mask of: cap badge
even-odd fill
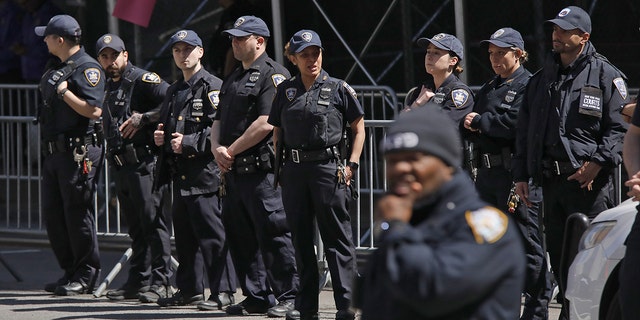
[[[236,28],[243,24],[245,22],[245,18],[241,17],[237,19],[234,24],[234,28],[235,26]]]
[[[432,40],[440,40],[444,38],[445,38],[445,34],[444,33],[440,33],[438,34],[434,36],[433,36]]]
[[[413,148],[417,146],[419,142],[419,138],[417,134],[413,132],[401,132],[391,136],[387,136],[384,142],[384,148],[382,149],[389,150],[405,148]]]
[[[183,30],[182,30],[177,33],[177,37],[178,39],[183,40],[187,35],[187,31]]]
[[[310,42],[312,38],[312,34],[309,32],[305,32],[303,33],[302,33],[301,37],[304,41],[309,42]]]
[[[567,16],[570,13],[571,9],[567,8],[566,8],[562,10],[558,13],[558,17],[563,17]]]
[[[113,38],[109,35],[107,35],[103,37],[103,41],[106,45],[107,44],[111,43],[112,39]]]
[[[504,30],[502,29],[500,29],[495,32],[494,33],[491,37],[493,39],[500,37],[503,33],[504,35]]]

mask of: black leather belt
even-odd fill
[[[337,154],[335,154],[332,147],[327,147],[327,148],[316,150],[291,149],[285,154],[290,158],[292,162],[296,163],[314,161],[318,161],[327,160],[335,157],[339,158]]]
[[[481,154],[480,157],[480,164],[482,168],[491,168],[502,167],[504,166],[504,162],[501,154],[496,154],[496,155],[485,153],[487,154]]]
[[[46,140],[42,141],[41,146],[42,151],[44,155],[49,155],[54,154],[59,152],[63,152],[72,150],[74,146],[87,145],[96,145],[96,140],[94,135],[89,135],[78,137],[66,137],[63,135],[59,135],[57,139],[53,140]]]
[[[543,174],[548,177],[552,176],[556,176],[574,173],[577,169],[573,167],[572,163],[568,161],[559,161],[547,159],[543,159],[542,162],[543,170]]]
[[[116,165],[121,167],[130,164],[137,164],[143,161],[147,157],[152,153],[147,145],[141,146],[135,146],[131,144],[128,144],[123,147],[124,151],[116,154],[113,154],[112,157]]]

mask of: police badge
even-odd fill
[[[87,81],[91,86],[95,87],[100,81],[100,71],[96,68],[89,68],[85,70],[84,69],[84,74]]]
[[[451,96],[455,106],[458,108],[462,107],[467,101],[470,95],[468,91],[464,89],[457,89],[452,91]]]
[[[285,92],[285,94],[288,100],[291,101],[296,97],[297,89],[295,88],[287,88]]]
[[[507,93],[506,97],[505,95],[505,101],[509,103],[513,102],[517,93],[516,91],[510,90]]]

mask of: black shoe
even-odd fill
[[[197,308],[202,311],[221,310],[225,307],[231,305],[235,303],[234,297],[232,293],[222,292],[221,294],[220,292],[216,298],[212,294],[207,301],[203,301],[197,304]]]
[[[354,320],[355,318],[355,313],[352,311],[348,309],[344,310],[338,310],[336,314],[336,320]]]
[[[125,285],[118,289],[109,291],[106,293],[106,297],[111,300],[117,301],[131,299],[139,299],[140,294],[147,292],[151,288],[148,286],[138,286],[125,284]]]
[[[198,294],[190,296],[185,296],[179,289],[173,296],[166,298],[158,298],[157,303],[160,307],[175,306],[196,305],[204,300],[203,294]]]
[[[227,314],[232,315],[239,315],[260,314],[266,314],[269,308],[269,305],[259,301],[252,301],[248,298],[237,304],[228,306],[226,310]]]
[[[171,287],[162,285],[154,285],[149,286],[149,290],[139,295],[139,301],[143,303],[157,303],[158,300],[162,298],[167,298],[173,294],[173,291]]]
[[[288,312],[287,311],[285,320],[318,320],[319,318],[318,314],[316,313],[301,315],[299,311],[295,310],[292,310]]]
[[[288,313],[288,312],[293,310],[295,309],[294,302],[291,300],[287,300],[280,302],[275,306],[272,307],[268,309],[267,314],[268,317],[285,317]]]
[[[66,275],[62,277],[55,282],[45,284],[44,289],[47,292],[54,293],[57,287],[65,285],[69,283],[69,279]]]
[[[88,293],[91,293],[88,288],[88,286],[81,281],[72,281],[65,285],[59,286],[55,289],[54,294],[60,296],[70,296]]]

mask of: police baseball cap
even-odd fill
[[[464,50],[461,42],[454,36],[449,34],[444,33],[440,33],[430,38],[420,38],[416,41],[419,47],[426,48],[430,42],[432,44],[440,49],[445,50],[452,52],[461,60],[463,59]]]
[[[505,27],[497,30],[490,37],[490,39],[481,41],[481,43],[490,43],[502,48],[508,48],[515,47],[524,50],[524,42],[520,33],[512,28]]]
[[[45,36],[53,34],[60,36],[81,36],[81,29],[77,21],[72,17],[68,15],[56,15],[50,19],[46,26],[38,26],[34,28],[35,34],[39,36]]]
[[[568,30],[579,29],[584,32],[591,33],[591,20],[589,14],[581,8],[576,6],[570,6],[563,9],[557,14],[556,18],[545,21],[548,23],[552,23],[556,25],[564,30]]]
[[[96,53],[99,54],[102,50],[106,48],[110,48],[118,52],[122,52],[126,50],[124,43],[122,39],[116,35],[112,34],[105,34],[97,40],[96,45]]]
[[[289,47],[289,51],[292,53],[298,53],[310,46],[316,46],[322,48],[322,44],[319,35],[315,31],[311,30],[301,30],[296,32],[293,36],[289,41],[290,46]]]
[[[237,19],[234,23],[233,28],[223,31],[224,34],[230,35],[236,37],[242,37],[254,34],[265,37],[270,37],[270,32],[265,22],[261,19],[255,16],[250,15],[248,16],[242,16]]]
[[[202,47],[202,41],[195,31],[191,30],[180,30],[173,35],[170,40],[170,45],[172,46],[175,44],[179,42],[184,42],[190,45]]]
[[[443,162],[452,167],[459,167],[462,163],[462,148],[459,131],[454,121],[444,112],[439,108],[423,107],[412,111],[401,113],[389,129],[385,138],[382,143],[381,151],[385,154],[410,151],[415,151],[420,152],[440,158]]]

